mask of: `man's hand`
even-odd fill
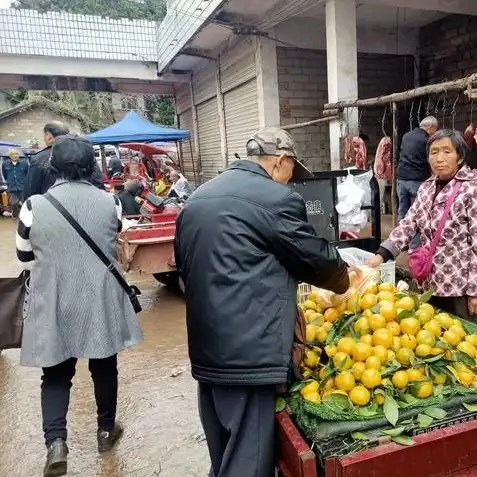
[[[380,255],[376,255],[373,257],[368,259],[365,263],[365,265],[370,266],[368,267],[376,268],[380,266],[380,265],[384,263],[384,260],[382,256]]]
[[[477,297],[468,297],[468,307],[469,315],[474,316],[476,316],[477,314]]]

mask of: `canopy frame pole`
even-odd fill
[[[195,185],[197,186],[198,183],[196,173],[195,163],[194,159],[194,155],[192,147],[192,143],[190,135],[188,139],[191,157],[191,161],[193,173],[194,181]]]

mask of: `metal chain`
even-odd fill
[[[445,125],[446,115],[447,106],[446,102],[447,98],[447,91],[445,91],[442,105],[442,126],[444,129]]]
[[[451,112],[452,124],[452,128],[454,131],[455,127],[456,107],[456,106],[460,98],[460,93],[459,93],[456,98],[453,104]]]
[[[383,114],[381,123],[383,136],[386,137],[387,135],[385,129],[385,125],[387,109],[387,106],[385,106],[384,112]]]
[[[417,118],[418,124],[420,123],[421,119],[421,111],[423,99],[421,96],[421,100],[420,98],[417,114]]]
[[[412,102],[409,115],[409,130],[412,131],[413,129],[413,117],[414,101],[412,101]]]
[[[430,108],[431,98],[429,95],[426,108],[426,116],[429,116],[430,114]]]

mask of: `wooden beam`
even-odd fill
[[[334,103],[325,104],[324,109],[339,109],[355,107],[371,107],[410,100],[420,97],[435,94],[452,91],[459,91],[467,88],[477,81],[477,73],[476,73],[464,78],[452,81],[436,84],[424,86],[393,94],[360,100],[347,100]]]
[[[301,123],[294,124],[282,126],[280,127],[285,130],[289,130],[301,128],[309,126],[323,123],[327,123],[334,120],[339,120],[341,116],[327,116],[329,117],[325,117],[305,122]]]
[[[0,90],[12,90],[23,89],[28,90],[79,91],[128,93],[158,95],[173,95],[172,83],[160,81],[137,80],[124,78],[113,78],[109,79],[99,78],[56,76],[26,75],[0,74]]]
[[[392,219],[393,227],[397,227],[397,172],[398,150],[398,137],[399,133],[398,128],[398,110],[397,103],[394,102],[392,105],[392,120],[393,126],[392,149],[392,190],[391,194],[392,212]]]

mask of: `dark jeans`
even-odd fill
[[[398,207],[398,221],[400,221],[405,217],[417,196],[417,192],[422,183],[421,181],[398,180],[398,178],[397,183]],[[419,247],[420,243],[420,237],[417,233],[412,240],[410,247],[412,249]]]
[[[274,433],[275,413],[275,386],[241,386],[229,387],[199,383],[199,412],[206,437],[212,465],[209,477],[273,477],[275,470],[275,437]]]
[[[21,201],[23,192],[21,191],[10,191],[8,192],[9,204],[10,205],[12,212],[12,217],[17,218],[19,214],[21,206]]]
[[[77,359],[72,358],[53,367],[43,368],[41,391],[41,401],[45,442],[47,446],[56,438],[67,439],[67,415],[70,398],[70,391],[76,367]],[[93,380],[95,397],[97,406],[97,416],[98,430],[113,431],[116,415],[118,387],[117,354],[105,359],[95,359],[89,360],[89,369]]]

